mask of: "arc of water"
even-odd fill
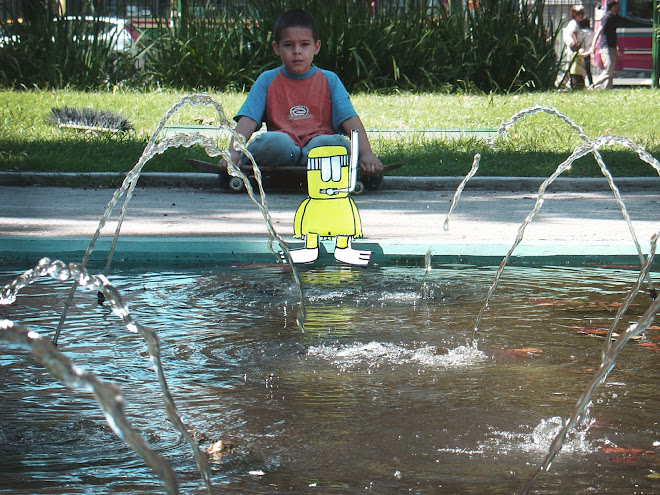
[[[616,315],[609,329],[601,354],[601,358],[603,361],[612,345],[612,336],[616,327],[622,317],[631,305],[633,298],[637,295],[644,280],[642,274],[646,274],[647,276],[650,271],[650,266],[653,260],[656,250],[656,246],[658,238],[658,233],[652,237],[649,253],[642,270],[639,276],[618,310]]]
[[[521,110],[513,115],[509,120],[502,123],[498,128],[497,135],[501,135],[508,131],[509,128],[525,117],[537,113],[541,112],[553,115],[566,123],[572,129],[577,132],[584,141],[589,141],[589,139],[580,126],[578,125],[565,115],[560,112],[555,108],[542,105],[538,105]],[[491,144],[495,141],[491,138]]]
[[[553,115],[563,121],[581,137],[584,141],[588,142],[589,138],[578,125],[566,116],[554,108],[541,105],[537,105],[526,109],[521,110],[513,115],[509,120],[501,123],[495,136],[487,139],[485,144],[491,148],[494,148],[496,138],[503,135],[515,124],[524,118],[531,115],[541,112]],[[448,213],[445,220],[443,228],[447,232],[449,228],[449,223],[453,212],[460,198],[462,192],[467,183],[477,172],[480,164],[481,157],[480,153],[475,155],[471,169],[459,185],[455,193]]]
[[[644,262],[644,256],[631,220],[619,191],[610,172],[607,168],[601,155],[597,149],[593,149],[592,153],[603,175],[606,179],[624,218],[636,248],[640,262],[640,267]],[[586,144],[590,141],[589,137],[583,132],[582,128],[566,116],[554,108],[539,105],[516,113],[509,121],[503,123],[498,130],[498,135],[508,131],[509,128],[524,117],[535,113],[542,112],[550,114],[555,116],[569,125],[580,137]],[[641,154],[637,148],[639,147],[626,138],[618,138],[622,145],[625,140],[627,146],[638,152],[639,156],[653,167],[660,175],[660,169],[657,165],[657,161],[653,159],[656,163],[654,164],[642,157],[643,153],[651,157],[645,151]],[[655,299],[655,291],[651,277],[648,275],[647,280],[651,297]]]
[[[533,208],[519,228],[513,244],[501,262],[496,272],[494,280],[489,289],[484,302],[477,319],[469,342],[472,344],[481,321],[488,306],[491,297],[500,280],[503,271],[513,252],[523,239],[525,230],[527,226],[533,219],[543,205],[545,192],[548,186],[562,173],[568,169],[575,160],[580,158],[604,145],[610,145],[614,143],[625,143],[629,141],[624,138],[613,136],[601,136],[593,140],[576,148],[569,158],[560,164],[552,175],[541,184],[538,190],[537,199]]]
[[[240,137],[234,140],[234,145],[237,151],[243,152],[248,158],[251,163],[254,176],[259,188],[261,201],[257,200],[250,181],[248,178],[239,168],[235,167],[227,152],[224,156],[230,173],[238,177],[243,181],[247,194],[260,211],[265,220],[266,226],[270,236],[269,244],[269,248],[273,253],[272,241],[276,240],[285,256],[288,264],[291,268],[294,281],[298,290],[298,294],[300,303],[296,318],[297,325],[304,334],[305,332],[304,322],[306,318],[306,311],[303,287],[298,271],[292,259],[290,249],[288,245],[275,230],[269,212],[266,201],[266,195],[263,189],[260,170],[254,158],[245,145],[244,140],[242,136],[236,135]]]
[[[497,136],[504,134],[512,126],[526,116],[541,112],[547,113],[555,116],[569,125],[580,137],[584,141],[588,143],[590,139],[576,123],[554,108],[540,105],[516,112],[508,121],[502,123],[498,129]],[[617,187],[598,150],[591,150],[601,171],[614,195],[623,217],[627,225],[638,253],[641,265],[645,259],[629,215]],[[444,224],[444,230],[447,231],[451,215],[460,197],[461,192],[470,178],[475,175],[479,165],[480,156],[476,155],[471,169],[459,186],[455,194],[448,214]],[[637,152],[641,159],[650,164],[660,174],[660,168],[657,161],[642,148],[626,138],[618,138],[620,142]],[[650,275],[647,279],[652,299],[656,297],[655,290]],[[494,147],[494,138],[490,138],[487,142],[488,146]]]
[[[636,248],[641,266],[644,262],[644,256],[631,220],[621,196],[618,187],[617,187],[611,174],[607,168],[598,150],[593,150],[593,154],[598,164],[602,174],[604,175],[619,207],[623,217],[626,222]],[[651,297],[655,299],[656,295],[652,279],[647,274],[647,281]],[[634,150],[636,145],[626,138],[614,138],[614,143],[618,139],[621,144],[626,143],[627,146]],[[651,165],[660,173],[660,169],[656,164],[646,161]],[[638,155],[645,161],[641,154]]]
[[[62,281],[73,280],[75,284],[94,290],[101,290],[111,306],[112,311],[118,316],[129,331],[133,333],[139,333],[146,341],[149,355],[160,386],[167,415],[169,420],[180,433],[192,449],[195,460],[209,493],[212,492],[210,467],[207,458],[201,451],[180,417],[165,377],[161,357],[159,338],[153,330],[140,324],[133,319],[127,307],[116,288],[112,286],[104,275],[90,275],[82,264],[69,263],[68,265],[59,260],[52,261],[47,258],[43,258],[36,267],[26,272],[4,287],[0,299],[0,304],[10,304],[14,302],[20,289],[33,283],[41,277],[46,276]]]
[[[478,170],[480,161],[481,160],[481,156],[478,152],[474,157],[471,169],[461,182],[457,188],[454,194],[449,211],[446,217],[443,227],[444,231],[449,231],[449,224],[453,211],[457,204],[459,200],[463,190],[468,181],[475,175]]]
[[[561,449],[569,431],[584,418],[587,410],[592,401],[593,393],[598,386],[603,383],[616,364],[619,354],[627,343],[634,337],[642,333],[650,326],[660,309],[660,299],[655,299],[643,315],[632,325],[619,335],[613,345],[608,347],[601,360],[601,365],[577,402],[572,415],[554,439],[544,460],[526,486],[522,493],[524,495],[528,494],[539,477],[550,469],[552,462]],[[653,236],[651,243],[651,250],[640,272],[636,283],[631,289],[625,301],[631,300],[638,292],[643,280],[650,270],[655,252],[657,241],[660,231]]]
[[[475,336],[489,303],[491,297],[499,283],[503,271],[515,249],[523,239],[524,233],[527,226],[531,222],[542,206],[544,201],[544,193],[548,186],[557,177],[562,173],[569,168],[575,154],[560,164],[552,175],[541,184],[538,190],[538,195],[534,207],[522,223],[518,230],[513,244],[498,266],[494,280],[489,289],[474,326],[472,334],[469,342],[470,346],[474,344]]]
[[[221,104],[205,93],[185,96],[169,108],[152,134],[140,158],[132,170],[128,172],[121,185],[115,192],[107,206],[94,234],[83,256],[82,265],[86,266],[101,231],[105,225],[114,207],[121,197],[130,187],[130,191],[126,198],[120,219],[119,219],[106,264],[105,274],[107,275],[110,263],[127,207],[143,167],[156,153],[162,153],[166,148],[161,147],[162,151],[157,148],[157,141],[164,127],[171,117],[182,107],[189,104],[198,105],[209,105],[215,108],[220,122],[219,129],[230,128],[230,122],[226,117]],[[57,327],[53,341],[56,345],[76,290],[78,285],[74,283],[71,289]],[[207,141],[205,148],[209,145]],[[214,143],[209,143],[214,147]]]
[[[230,172],[242,178],[252,201],[258,206],[266,223],[270,238],[268,245],[275,258],[279,259],[272,247],[272,240],[276,239],[292,266],[294,281],[299,291],[302,320],[304,322],[304,296],[301,282],[297,272],[291,261],[288,246],[284,240],[276,233],[268,212],[266,196],[261,183],[261,173],[252,156],[243,143],[243,137],[236,133],[224,112],[222,105],[209,95],[201,93],[200,94],[186,95],[170,107],[152,134],[139,160],[123,181],[121,186],[116,190],[107,206],[94,234],[83,256],[82,265],[86,266],[100,234],[117,202],[126,193],[106,262],[104,274],[107,276],[127,209],[143,167],[152,157],[172,147],[202,145],[209,156],[218,156],[224,153],[215,146],[214,140],[198,133],[184,134],[180,133],[168,138],[158,141],[163,129],[172,116],[184,105],[207,105],[215,108],[219,121],[218,129],[229,132],[234,138],[235,145],[249,157],[253,165],[254,173],[259,185],[260,200],[256,199],[249,181],[242,172],[231,165]],[[73,284],[58,324],[53,341],[56,345],[78,285]],[[299,317],[298,326],[304,331],[302,323]],[[232,162],[225,155],[227,163]]]
[[[113,431],[127,444],[142,457],[145,462],[162,480],[169,494],[174,495],[179,493],[177,476],[168,462],[148,446],[142,436],[133,429],[124,412],[124,400],[119,389],[115,386],[105,382],[73,365],[71,361],[65,356],[51,343],[42,339],[36,332],[8,320],[2,320],[0,324],[0,340],[8,342],[29,350],[48,371],[61,382],[71,388],[80,388],[92,393],[95,397]]]
[[[629,215],[617,187],[598,150],[601,145],[620,144],[626,146],[636,152],[641,159],[653,167],[660,176],[660,163],[648,153],[645,149],[626,138],[615,136],[601,136],[592,141],[583,131],[581,127],[559,111],[551,107],[539,105],[519,111],[499,126],[497,136],[502,135],[513,125],[525,117],[540,112],[548,113],[555,116],[566,123],[578,134],[585,144],[576,148],[570,158],[561,164],[550,178],[545,181],[539,188],[539,195],[533,210],[520,227],[514,244],[500,264],[497,271],[495,279],[489,290],[476,322],[470,341],[473,345],[475,335],[491,296],[498,283],[502,271],[513,251],[521,241],[526,226],[536,214],[544,202],[542,197],[548,185],[559,175],[569,168],[574,160],[585,155],[584,150],[593,154],[614,195],[621,212],[630,232],[640,260],[640,264],[644,264],[644,256]],[[454,195],[450,209],[444,223],[444,230],[447,231],[452,213],[468,180],[475,175],[478,169],[481,156],[476,154],[470,171],[459,185]],[[647,273],[647,281],[651,297],[655,300],[656,294],[651,277]],[[487,144],[494,147],[494,138],[490,138]]]

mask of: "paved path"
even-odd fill
[[[464,239],[476,242],[498,242],[513,240],[520,225],[535,205],[537,194],[533,191],[494,191],[472,190],[467,186],[452,216],[449,232],[444,231],[443,226],[455,190],[419,191],[380,191],[367,193],[355,199],[361,215],[366,238],[395,240],[401,242],[453,242]],[[261,237],[268,235],[262,215],[246,195],[226,192],[180,188],[144,188],[137,190],[129,205],[121,234],[126,236],[209,237]],[[46,237],[92,236],[113,193],[114,189],[85,189],[54,187],[0,187],[0,235]],[[526,231],[526,240],[584,242],[626,241],[630,236],[612,192],[549,192],[541,209]],[[647,240],[660,226],[660,195],[653,192],[622,192],[623,198],[640,240]],[[276,229],[283,237],[291,237],[293,216],[305,193],[267,193],[270,214]],[[103,235],[113,235],[117,217],[123,202],[123,197],[114,209]]]
[[[367,193],[355,199],[361,215],[365,237],[361,243],[375,243],[384,251],[418,256],[431,248],[434,254],[452,256],[488,255],[501,256],[511,246],[522,223],[534,207],[538,180],[511,191],[511,182],[505,187],[467,186],[453,215],[448,232],[442,228],[455,190],[456,181],[436,185],[435,190],[416,190],[386,189]],[[268,235],[262,215],[246,195],[217,190],[174,187],[138,188],[130,204],[121,230],[120,245],[128,246],[129,241],[140,242],[134,250],[145,251],[145,242],[158,239],[168,245],[155,248],[163,250],[208,251],[208,256],[225,251],[237,252],[235,241],[247,245],[267,239]],[[35,250],[48,250],[61,245],[88,244],[115,189],[105,188],[27,187],[0,186],[0,257],[6,259],[27,252],[33,257]],[[523,256],[575,255],[594,254],[630,256],[636,253],[631,234],[612,193],[600,187],[583,187],[587,191],[579,192],[574,180],[548,193],[540,211],[528,228],[516,254]],[[655,190],[639,186],[621,192],[643,251],[647,253],[650,237],[660,229],[660,197]],[[270,215],[277,233],[287,240],[291,240],[294,211],[305,196],[304,192],[282,193],[270,192],[268,196]],[[122,203],[120,200],[102,233],[104,240],[112,237]]]

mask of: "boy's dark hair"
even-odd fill
[[[285,29],[295,27],[310,29],[313,37],[313,41],[317,42],[319,38],[317,26],[314,18],[310,14],[303,10],[299,9],[295,9],[286,12],[279,16],[274,25],[273,33],[275,42],[279,43],[283,32]]]
[[[606,10],[609,12],[613,6],[619,3],[618,0],[608,0],[606,6]]]

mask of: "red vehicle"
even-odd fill
[[[652,14],[653,0],[619,0],[620,8],[620,26],[617,30],[619,44],[624,50],[623,58],[618,58],[616,70],[643,72],[650,72],[652,68],[652,39],[653,27]],[[601,8],[596,8],[594,32],[597,28],[600,20],[605,14],[607,1],[603,0]],[[597,54],[596,61],[600,65],[600,58]]]

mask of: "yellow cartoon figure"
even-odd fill
[[[308,197],[301,203],[296,212],[294,220],[294,237],[305,239],[305,247],[291,251],[293,263],[308,263],[317,260],[319,252],[319,242],[321,238],[335,238],[335,259],[341,262],[356,265],[367,265],[371,258],[371,251],[359,250],[351,248],[351,238],[362,238],[362,227],[357,207],[349,194],[355,186],[357,175],[358,145],[357,131],[352,131],[350,160],[346,149],[342,146],[325,146],[314,148],[309,152],[307,166]]]

